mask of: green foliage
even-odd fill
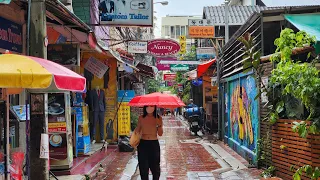
[[[263,171],[260,175],[261,177],[268,178],[273,177],[275,174],[276,168],[274,166],[270,166],[270,167]]]
[[[191,51],[186,52],[186,54],[182,55],[183,60],[196,60],[196,47],[193,45],[190,50]]]
[[[138,122],[138,118],[139,118],[138,114],[134,112],[131,112],[130,114],[131,126],[131,130],[134,131],[134,130],[137,126]]]
[[[147,93],[149,93],[158,92],[160,88],[160,82],[158,80],[154,79],[151,79],[151,78],[147,80]]]
[[[293,174],[293,179],[296,180],[301,180],[301,175],[305,174],[308,177],[313,180],[317,180],[316,179],[320,178],[320,171],[318,167],[313,168],[313,167],[309,165],[305,165],[303,166],[298,168],[296,171],[295,170],[295,166],[291,166],[290,169],[292,171],[295,171],[294,175]]]

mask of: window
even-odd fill
[[[176,25],[176,38],[179,38],[180,34],[181,36],[180,30],[180,26],[178,25]]]
[[[164,36],[170,36],[170,30],[169,26],[165,26],[165,32]]]
[[[171,38],[175,38],[175,28],[176,27],[172,26],[170,28],[170,36]]]
[[[181,35],[184,36],[186,35],[186,27],[185,26],[181,26]]]
[[[187,28],[189,28],[187,24],[186,29],[186,35],[188,38],[189,34],[189,29]]]

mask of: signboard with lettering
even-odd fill
[[[100,25],[129,26],[142,26],[153,27],[153,0],[116,0],[118,1],[112,0],[100,0],[98,5],[100,21]]]
[[[215,30],[213,26],[189,26],[189,37],[192,38],[213,38],[215,35]]]
[[[176,78],[176,74],[164,74],[163,77],[164,81],[174,81]]]
[[[156,39],[148,42],[148,53],[155,56],[167,56],[176,54],[180,51],[180,47],[179,43],[173,40],[169,39]]]
[[[180,49],[180,54],[185,54],[186,52],[186,36],[181,36],[179,37]]]
[[[96,76],[100,79],[102,78],[108,69],[109,67],[107,65],[93,57],[90,57],[86,63],[84,67],[86,69]]]
[[[128,52],[131,53],[147,53],[147,42],[137,41],[129,41],[128,44]]]
[[[174,64],[170,65],[170,70],[173,71],[177,72],[180,71],[188,71],[189,69],[189,65],[179,64]]]
[[[130,115],[130,106],[128,106],[128,102],[135,97],[135,92],[132,90],[119,90],[117,93],[118,103],[119,107],[118,116],[118,133],[120,136],[125,135],[129,135],[130,133],[131,128]]]
[[[197,60],[204,59],[210,59],[215,58],[216,54],[214,47],[200,47],[202,48],[197,48],[196,53],[197,51]]]
[[[213,21],[214,20],[206,19],[189,19],[188,22],[188,26],[214,26]]]
[[[0,18],[0,48],[11,51],[22,53],[23,40],[22,33],[22,25],[20,25],[11,21],[8,20],[1,17]]]
[[[156,60],[156,66],[159,71],[171,70],[170,69],[170,64],[162,64],[159,62],[164,61],[168,61],[173,62],[173,65],[176,60],[177,62],[177,58],[173,57],[157,57]]]

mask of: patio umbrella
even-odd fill
[[[140,107],[145,106],[156,106],[164,108],[175,108],[185,106],[185,105],[182,101],[182,100],[175,96],[167,94],[165,94],[157,92],[158,93],[153,93],[141,96],[134,97],[129,103],[128,105],[131,106],[136,106]]]
[[[6,128],[8,129],[6,135],[7,145],[6,143],[7,154],[6,158],[7,166],[7,171],[9,168],[9,97],[10,91],[17,90],[24,88],[31,89],[61,90],[66,91],[73,91],[84,92],[86,85],[86,79],[74,72],[60,65],[50,61],[43,59],[34,57],[11,54],[0,55],[0,87],[7,89],[6,99],[7,109],[7,117],[6,121],[7,125]]]
[[[12,54],[5,54],[0,56],[0,60],[1,64],[0,69],[0,88],[18,88],[39,89],[60,90],[69,91],[73,91],[84,92],[86,85],[86,79],[78,74],[72,71],[67,68],[48,60],[43,59],[35,57],[18,55]]]

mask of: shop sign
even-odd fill
[[[180,54],[185,54],[186,52],[186,36],[180,36],[179,39],[180,49],[181,47],[180,51]]]
[[[171,70],[170,69],[170,64],[162,64],[159,62],[164,61],[170,61],[174,62],[177,61],[177,58],[173,57],[157,57],[156,60],[156,66],[159,71]]]
[[[173,64],[175,65],[170,65],[170,70],[173,71],[177,72],[180,71],[188,71],[189,69],[189,65],[177,64]]]
[[[22,31],[22,26],[18,24],[8,20],[1,17],[0,18],[0,48],[11,51],[22,53],[23,40]],[[1,4],[1,0],[0,0],[0,4]]]
[[[194,65],[198,65],[202,63],[199,61],[187,61],[183,60],[179,61],[161,60],[159,63],[163,65],[177,64],[181,64]]]
[[[176,74],[164,74],[163,77],[164,81],[174,81],[176,78]]]
[[[188,22],[188,26],[214,26],[213,21],[209,19],[189,19]]]
[[[118,1],[112,0],[100,0],[98,10],[99,8],[100,25],[129,26],[142,26],[153,27],[153,0],[116,0]]]
[[[49,44],[47,48],[47,56],[48,60],[52,61],[58,64],[65,66],[80,66],[80,59],[78,51],[79,46],[76,44]]]
[[[155,56],[166,56],[173,55],[179,52],[180,51],[180,47],[179,43],[173,40],[167,39],[156,39],[148,42],[148,53]]]
[[[212,47],[200,47],[202,48],[197,48],[196,53],[197,51],[197,60],[204,59],[211,59],[215,58],[216,54],[215,49]]]
[[[96,76],[100,79],[102,78],[108,69],[109,67],[107,65],[93,57],[90,57],[86,63],[84,67],[87,70]]]
[[[192,38],[213,38],[215,35],[215,31],[213,26],[189,26],[189,37]]]
[[[130,102],[132,98],[133,99],[135,95],[135,94],[134,90],[120,90],[117,92],[118,102]]]
[[[130,112],[130,106],[128,106],[128,102],[123,102],[122,101],[121,106],[119,102],[120,107],[118,111],[118,135],[122,136],[126,136],[130,135],[131,129]]]
[[[137,41],[129,41],[128,44],[128,52],[131,53],[147,53],[147,44],[148,44],[147,42]]]

